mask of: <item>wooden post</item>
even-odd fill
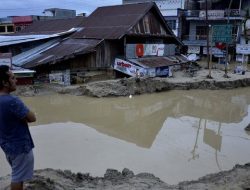
[[[127,56],[126,55],[126,35],[124,38],[124,57],[125,61]]]

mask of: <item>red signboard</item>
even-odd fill
[[[215,45],[217,48],[222,50],[226,48],[226,44],[221,42],[216,43]]]
[[[136,55],[139,57],[143,57],[144,53],[144,48],[143,44],[137,44],[136,47]]]

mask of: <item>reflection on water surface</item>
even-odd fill
[[[204,91],[199,90],[189,91],[172,91],[163,93],[137,96],[132,97],[106,98],[101,99],[66,95],[59,95],[24,98],[22,99],[38,114],[38,120],[31,129],[36,145],[36,168],[43,168],[48,167],[70,169],[74,171],[89,172],[93,175],[102,175],[107,168],[115,168],[121,170],[125,167],[132,169],[135,173],[144,172],[150,172],[165,181],[172,184],[184,180],[195,179],[209,173],[213,173],[222,170],[230,169],[236,164],[249,162],[250,152],[249,148],[250,142],[249,134],[244,131],[244,127],[250,122],[249,110],[250,98],[250,88],[245,88],[236,90]],[[0,176],[6,173],[2,174],[0,169]]]

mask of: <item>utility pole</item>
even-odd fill
[[[225,68],[225,72],[224,76],[225,78],[229,78],[228,73],[229,56],[229,52],[228,54],[229,48],[229,42],[227,42],[226,45],[226,55]],[[232,2],[234,0],[230,0],[229,6],[227,12],[227,24],[228,26],[230,22],[229,19]]]
[[[206,25],[207,41],[207,66],[209,70],[209,75],[208,73],[207,78],[212,79],[211,72],[210,63],[211,65],[210,60],[210,55],[212,52],[212,47],[211,49],[211,53],[209,50],[210,44],[209,46],[210,36],[210,29],[208,19],[208,5],[207,0],[205,0],[205,5],[206,21]]]

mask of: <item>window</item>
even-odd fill
[[[176,20],[166,20],[168,25],[172,30],[176,30]]]
[[[19,26],[16,27],[16,32],[21,31],[21,27]]]
[[[10,26],[7,26],[7,32],[14,32],[14,27],[12,25],[8,25]]]
[[[0,33],[5,33],[5,26],[0,26]]]
[[[207,27],[205,26],[196,26],[196,39],[198,40],[202,40],[206,39],[207,35]]]

